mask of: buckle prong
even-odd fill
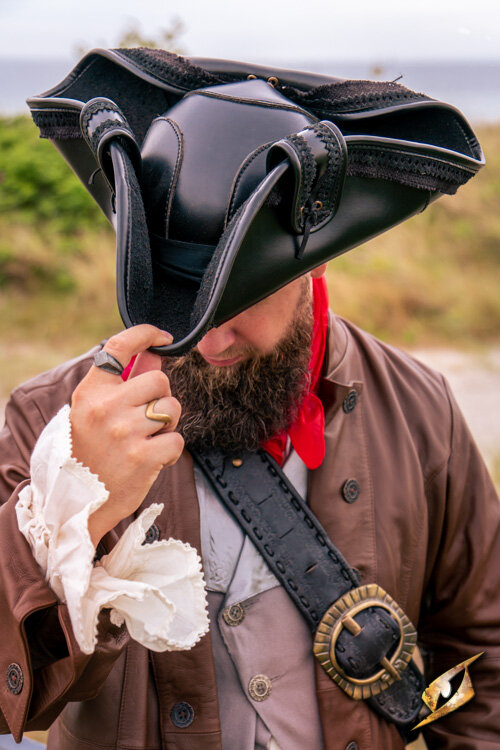
[[[362,632],[363,628],[354,620],[354,618],[349,615],[345,615],[341,620],[342,624],[353,636],[357,636],[358,634]]]
[[[388,657],[383,657],[380,662],[380,665],[388,672],[393,676],[395,680],[401,680],[401,675],[398,671],[387,658]]]

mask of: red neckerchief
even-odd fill
[[[130,361],[121,374],[121,377],[123,381],[127,381],[130,375],[133,366],[137,358],[137,355],[134,355]]]
[[[317,395],[326,346],[328,322],[328,294],[325,276],[323,276],[313,279],[313,314],[314,320],[310,363],[309,368],[311,378],[309,391],[303,396],[296,419],[289,429],[278,434],[266,442],[262,443],[262,447],[276,460],[280,466],[283,462],[288,436],[294,449],[309,469],[314,469],[320,466],[325,456],[324,425],[325,421],[323,405]]]
[[[283,463],[288,434],[294,449],[310,470],[320,467],[325,455],[324,430],[324,411],[322,403],[317,395],[326,346],[328,322],[328,293],[325,277],[312,279],[313,287],[313,333],[309,369],[311,377],[309,390],[303,397],[296,419],[287,432],[283,431],[261,445],[280,465]],[[134,356],[122,373],[123,380],[127,380],[136,358]]]

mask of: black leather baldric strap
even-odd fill
[[[334,545],[315,516],[273,459],[263,451],[228,456],[214,449],[201,454],[191,450],[194,459],[204,473],[214,490],[252,541],[315,633],[323,616],[334,602],[360,586],[359,576]],[[401,634],[396,621],[387,610],[380,606],[371,606],[356,615],[356,626],[360,632],[354,635],[344,627],[336,639],[334,656],[341,670],[358,680],[362,680],[379,671],[381,663],[391,655]],[[378,694],[367,699],[371,706],[386,719],[396,724],[403,737],[415,724],[422,704],[421,696],[424,686],[422,674],[411,660],[398,680]]]
[[[209,450],[201,456],[195,453],[193,455],[215,490],[251,539],[273,572],[279,579],[307,621],[311,630],[315,631],[324,612],[337,599],[351,589],[359,585],[359,577],[332,543],[317,519],[273,460],[264,452],[244,454],[240,467],[238,460]]]

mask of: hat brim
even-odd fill
[[[484,157],[469,125],[457,109],[392,84],[349,81],[293,71],[278,71],[283,88],[297,106],[308,109],[315,118],[335,123],[348,148],[347,174],[334,218],[317,232],[311,231],[303,257],[296,251],[303,238],[284,223],[282,214],[268,199],[293,167],[287,159],[269,171],[224,228],[199,284],[160,272],[152,255],[138,172],[119,140],[109,147],[113,167],[106,171],[82,136],[79,124],[81,110],[95,95],[117,101],[139,146],[153,118],[173,106],[189,91],[254,76],[265,76],[270,69],[232,61],[191,60],[154,50],[92,50],[58,86],[27,101],[43,136],[50,138],[115,227],[117,234],[117,292],[119,309],[126,327],[148,321],[174,334],[174,344],[156,350],[162,354],[180,354],[194,347],[209,327],[220,324],[322,263],[347,251],[418,212],[442,193],[452,193],[484,165]]]

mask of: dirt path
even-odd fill
[[[491,472],[499,482],[500,476],[500,346],[477,353],[464,352],[450,349],[435,349],[412,351],[412,354],[430,366],[444,374],[447,378],[474,437]]]

